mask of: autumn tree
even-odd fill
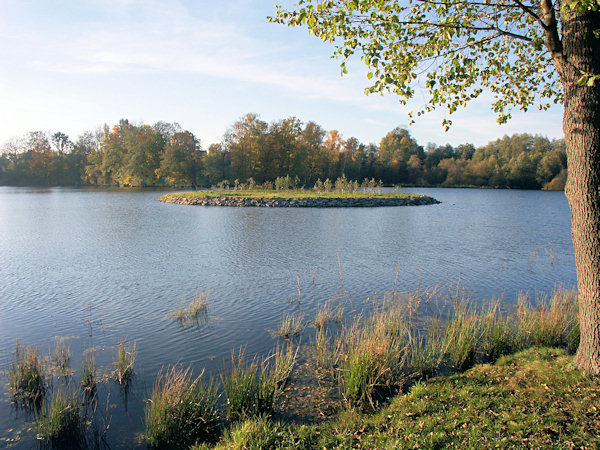
[[[289,11],[279,7],[273,21],[293,26],[306,25],[311,33],[334,45],[334,54],[342,58],[342,70],[346,71],[346,61],[357,52],[369,68],[367,76],[372,82],[367,92],[391,92],[399,96],[403,103],[412,97],[420,81],[425,87],[426,105],[415,112],[419,115],[437,107],[445,108],[450,114],[485,91],[492,94],[492,107],[501,123],[509,120],[511,108],[527,109],[534,106],[546,110],[553,101],[565,104],[563,125],[569,168],[569,174],[565,190],[572,213],[572,233],[577,271],[581,337],[575,360],[580,369],[600,374],[600,0],[487,0],[475,1],[453,0],[300,0],[295,10]],[[447,128],[451,122],[444,118],[443,125]]]
[[[200,149],[199,142],[191,132],[187,131],[181,131],[173,134],[165,146],[161,156],[160,167],[156,170],[156,174],[166,180],[168,185],[179,186],[191,186],[195,187],[201,174],[202,162],[202,156]]]

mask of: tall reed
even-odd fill
[[[579,333],[578,306],[575,292],[561,289],[554,292],[550,299],[544,298],[539,299],[534,306],[526,295],[521,295],[518,300],[517,321],[517,334],[516,339],[518,348],[522,349],[531,346],[565,347],[573,354],[579,345]]]
[[[516,326],[515,321],[501,311],[499,302],[495,302],[484,308],[479,318],[480,338],[480,349],[482,361],[493,363],[502,356],[512,353],[516,347],[515,339],[516,331]]]
[[[255,358],[251,361],[246,360],[244,351],[240,350],[237,354],[232,352],[230,369],[221,375],[224,390],[227,400],[227,417],[230,422],[234,422],[261,415],[272,415],[275,408],[275,402],[281,393],[291,373],[296,360],[298,350],[290,345],[285,348],[278,346],[273,353],[260,362]]]
[[[85,426],[85,422],[81,416],[79,402],[76,392],[59,390],[52,397],[49,404],[43,403],[40,413],[36,416],[36,423],[38,438],[47,443],[51,443],[54,448],[79,448],[84,441]]]
[[[214,440],[219,427],[218,400],[217,386],[212,379],[206,384],[202,378],[202,374],[196,378],[192,378],[190,367],[185,370],[175,367],[163,374],[159,373],[153,389],[152,396],[147,404],[145,412],[146,442],[150,448],[186,448],[203,441]]]
[[[406,330],[401,311],[394,307],[387,309],[383,309],[375,313],[365,326],[361,327],[358,321],[344,330],[344,350],[340,365],[340,385],[343,396],[349,406],[364,409],[370,408],[374,409],[376,405],[376,398],[382,391],[387,391],[387,396],[392,391],[403,385],[407,378],[405,368],[407,359]]]
[[[455,304],[448,322],[444,339],[444,346],[446,351],[446,355],[449,365],[459,371],[463,371],[473,366],[475,362],[479,340],[479,319],[477,315],[465,301]]]
[[[14,354],[8,372],[9,384],[11,396],[14,400],[27,403],[36,402],[42,399],[46,391],[46,380],[47,376],[45,366],[40,358],[38,350],[30,347],[21,345],[17,342]]]
[[[86,393],[91,393],[95,390],[96,386],[96,368],[95,359],[93,351],[89,350],[83,353],[85,354],[82,356],[81,375],[81,384],[83,388]]]
[[[134,376],[134,364],[136,356],[136,344],[125,346],[124,340],[121,340],[118,350],[117,359],[115,363],[116,367],[112,377],[121,385],[126,385],[131,381]]]

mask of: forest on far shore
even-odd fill
[[[483,187],[562,190],[566,181],[567,165],[564,139],[552,140],[537,135],[519,134],[503,137],[478,148],[470,144],[422,147],[404,128],[396,128],[385,135],[378,144],[365,144],[352,137],[344,139],[337,130],[327,131],[313,121],[305,123],[294,117],[268,123],[263,121],[255,114],[247,114],[230,127],[220,142],[203,149],[198,138],[175,123],[135,124],[123,119],[113,126],[107,125],[95,132],[86,132],[73,141],[63,132],[51,133],[36,131],[6,143],[0,151],[0,185],[35,186],[141,186],[202,187],[236,185],[243,183],[260,184],[290,175],[297,187],[312,187],[317,181],[342,177],[360,182],[369,179],[381,180],[385,185],[440,186],[470,186]]]

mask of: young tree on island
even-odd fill
[[[409,0],[401,1],[379,0],[300,0],[294,10],[288,11],[279,7],[272,21],[293,26],[307,25],[311,33],[334,45],[334,54],[342,58],[342,71],[346,72],[346,60],[358,52],[369,69],[367,77],[373,81],[367,92],[391,92],[400,96],[402,103],[412,97],[419,74],[426,72],[425,83],[428,93],[428,103],[417,115],[439,107],[446,108],[450,114],[486,90],[493,94],[492,107],[501,123],[509,119],[512,106],[525,110],[533,106],[546,110],[551,102],[564,102],[564,130],[569,168],[565,192],[572,212],[572,233],[577,269],[581,338],[575,361],[578,367],[592,373],[600,374],[600,45],[600,0]],[[447,128],[451,122],[444,119],[443,124]]]

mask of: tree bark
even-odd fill
[[[560,71],[564,92],[564,114],[563,127],[565,136],[568,161],[568,178],[565,190],[571,209],[572,219],[572,234],[577,273],[581,338],[575,361],[576,365],[587,372],[600,374],[600,174],[600,79],[590,86],[577,84],[583,73],[600,75],[600,39],[593,34],[600,23],[600,13],[592,11],[580,13],[567,9],[561,18],[563,35],[562,40],[563,50]]]

